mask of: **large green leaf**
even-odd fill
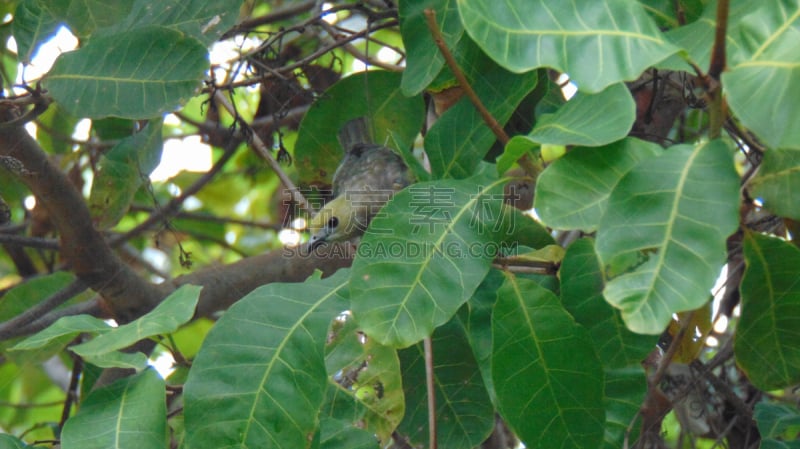
[[[25,339],[18,343],[9,350],[12,354],[17,351],[38,352],[45,358],[60,350],[68,343],[81,333],[89,333],[97,335],[110,331],[112,328],[103,320],[87,315],[77,315],[73,316],[66,316],[59,319],[49,327]]]
[[[747,51],[734,53],[727,70],[722,74],[722,81],[727,93],[727,100],[732,110],[745,126],[751,130],[770,147],[800,149],[800,127],[796,126],[795,118],[800,115],[800,53],[797,49],[797,44],[800,40],[800,0],[778,0],[774,2],[760,4],[756,10],[743,18],[735,38],[743,44]]]
[[[103,27],[112,26],[125,17],[131,10],[131,0],[49,0],[45,1],[39,0],[39,4],[49,11],[52,16],[67,23],[73,33],[81,37],[89,36],[96,30]]]
[[[112,116],[135,119],[154,117],[175,108],[195,94],[208,67],[207,49],[198,41],[178,31],[158,26],[150,26],[90,40],[87,45],[78,50],[61,54],[44,81],[46,87],[55,100],[70,113],[78,117],[98,118]]]
[[[706,4],[701,17],[695,21],[686,25],[674,28],[665,33],[667,37],[680,47],[685,50],[688,55],[688,59],[704,70],[709,67],[711,52],[714,46],[708,44],[714,41],[716,29],[717,0],[712,0]],[[734,0],[729,2],[728,32],[726,36],[726,49],[728,54],[742,51],[741,42],[734,37],[730,31],[734,30],[741,22],[743,16],[752,11],[753,3],[749,0]],[[658,66],[668,66],[680,70],[690,71],[691,67],[682,60],[677,54]],[[683,2],[680,6],[686,6]]]
[[[597,93],[579,92],[553,114],[542,115],[528,137],[537,143],[546,144],[598,146],[610,143],[623,138],[628,134],[634,122],[636,114],[636,107],[630,92],[623,83],[616,83]]]
[[[301,185],[330,185],[334,173],[344,154],[337,137],[341,127],[350,120],[359,117],[368,117],[373,129],[375,142],[406,153],[412,146],[424,120],[424,105],[421,96],[405,97],[400,90],[401,74],[381,71],[369,71],[346,77],[327,90],[306,114],[300,126],[295,147],[295,160]]]
[[[127,212],[137,190],[149,177],[160,161],[163,144],[162,135],[162,119],[157,119],[149,122],[143,130],[122,140],[107,153],[101,157],[100,168],[94,178],[88,203],[92,215],[99,228],[106,229],[115,225]]]
[[[592,347],[591,337],[564,309],[554,294],[532,281],[507,275],[506,281],[498,292],[492,318],[493,332],[492,374],[499,410],[502,416],[528,448],[597,448],[602,440],[604,427],[603,383],[604,375],[600,362]]]
[[[569,74],[580,90],[597,93],[613,83],[634,79],[648,67],[674,53],[677,49],[663,37],[656,25],[637,2],[619,0],[600,1],[590,0],[577,0],[569,2],[558,0],[507,0],[500,2],[488,2],[481,0],[458,0],[459,10],[467,32],[486,52],[501,65],[517,73],[540,67],[550,67]]]
[[[342,294],[349,275],[348,270],[341,270],[325,280],[312,279],[296,284],[270,284],[256,289],[232,306],[210,331],[194,362],[184,389],[186,438],[185,448],[251,447],[256,448],[309,448],[318,430],[318,416],[328,383],[324,359],[324,347],[331,320],[348,307]]]
[[[797,440],[797,435],[800,430],[800,410],[796,407],[765,402],[760,402],[755,405],[754,414],[754,418],[757,424],[761,438],[761,449],[800,449],[800,440]]]
[[[400,30],[407,56],[406,68],[403,72],[401,86],[403,93],[408,96],[417,95],[429,85],[444,66],[444,58],[434,42],[424,14],[425,9],[431,9],[435,11],[437,24],[441,32],[444,42],[448,48],[453,49],[463,33],[463,29],[454,0],[408,0],[398,3],[398,13],[400,21]]]
[[[493,180],[481,177],[462,180],[446,180],[416,184],[398,193],[372,222],[358,249],[350,285],[352,310],[366,334],[389,346],[406,347],[430,335],[434,328],[448,321],[471,295],[486,274],[498,248],[492,243],[498,230],[491,229],[501,212],[503,186],[509,179]]]
[[[38,0],[23,0],[18,4],[14,14],[14,19],[12,23],[12,29],[14,38],[17,44],[17,52],[19,61],[25,64],[29,64],[39,44],[47,40],[53,36],[57,30],[59,25],[57,21],[52,17],[48,11],[41,7]]]
[[[333,416],[339,420],[347,419],[351,424],[368,430],[382,441],[387,442],[391,439],[391,435],[404,415],[405,406],[399,360],[395,349],[383,346],[372,339],[364,339],[363,334],[351,316],[338,317],[334,323],[327,342],[325,362],[327,371],[332,377],[335,386],[339,388],[349,402],[358,401],[363,405],[349,415],[339,415]],[[332,411],[339,412],[341,407],[337,404],[331,407]]]
[[[465,178],[472,175],[496,138],[471,101],[465,94],[455,105],[450,108],[438,119],[425,136],[425,147],[434,179],[447,178]],[[538,81],[538,74],[534,72],[523,74],[514,74],[499,66],[482,52],[471,39],[464,37],[460,43],[457,56],[471,85],[486,108],[501,125],[505,124],[519,104],[531,90],[535,88]]]
[[[109,28],[102,30],[102,34],[114,34],[151,25],[158,25],[174,29],[197,39],[205,45],[211,45],[238,20],[242,0],[161,0],[155,3],[150,0],[136,0],[124,21]]]
[[[595,253],[593,240],[587,238],[576,241],[569,246],[560,268],[561,290],[561,299],[566,310],[570,312],[577,322],[587,328],[592,338],[592,342],[603,365],[608,369],[622,368],[632,366],[638,366],[655,347],[658,336],[644,336],[633,333],[626,328],[621,318],[619,311],[611,307],[603,298],[603,274]]]
[[[739,178],[734,167],[732,155],[723,141],[716,140],[695,146],[683,145],[671,147],[660,157],[645,159],[626,174],[613,189],[598,230],[596,249],[605,269],[623,273],[609,280],[604,290],[605,299],[621,310],[627,327],[637,333],[660,334],[670,321],[673,313],[695,309],[707,302],[726,255],[726,239],[739,225]],[[612,267],[621,263],[625,265],[620,269]]]
[[[90,360],[94,356],[101,356],[109,352],[127,347],[140,340],[154,336],[173,332],[193,317],[202,287],[187,284],[182,286],[172,293],[151,311],[134,321],[106,332],[85,343],[71,347],[71,350],[77,354]]]
[[[437,428],[437,442],[441,449],[475,448],[488,437],[495,425],[494,410],[485,387],[477,364],[470,349],[465,331],[459,320],[453,320],[435,330],[432,339]],[[423,345],[421,343],[400,351],[406,401],[409,407],[398,431],[415,447],[426,447],[429,436],[425,361]]]
[[[774,213],[781,216],[800,220],[800,200],[796,194],[800,186],[800,151],[794,150],[770,149],[765,153],[757,174],[748,184],[750,196],[763,199],[765,207]]]
[[[752,383],[762,390],[783,388],[800,382],[800,335],[797,331],[800,327],[800,287],[797,276],[797,268],[800,263],[800,250],[783,240],[754,233],[746,233],[744,240],[744,252],[746,267],[741,286],[741,315],[734,342],[736,359]]]
[[[379,445],[373,434],[368,431],[355,426],[351,423],[331,418],[322,418],[320,421],[320,430],[321,436],[320,449],[339,449],[343,448],[354,449],[378,449]]]
[[[658,145],[633,138],[628,138],[601,148],[575,148],[548,166],[538,178],[534,206],[542,221],[551,227],[558,229],[579,229],[589,233],[595,231],[607,206],[609,196],[619,180],[635,165],[645,159],[659,155],[662,151]]]
[[[638,415],[642,406],[648,387],[646,375],[641,366],[632,366],[632,367],[610,370],[606,370],[605,391],[605,398],[606,420],[604,436],[604,445],[599,447],[603,449],[614,449],[623,448],[627,436],[628,442],[637,441],[638,430],[640,426],[636,425],[631,429],[630,424]]]
[[[492,341],[492,312],[497,296],[497,291],[503,283],[505,278],[500,270],[490,270],[468,302],[464,305],[459,313],[467,333],[470,345],[487,389],[494,403],[494,388],[491,373]]]
[[[142,339],[175,331],[179,326],[192,318],[199,297],[200,287],[185,285],[174,292],[153,310],[133,322],[114,328],[102,320],[86,315],[79,315],[62,317],[49,327],[15,345],[11,350],[32,353],[34,357],[46,356],[62,348],[80,334],[87,333],[95,337],[92,340],[69,348],[74,352],[93,364],[105,367],[144,368],[147,358],[141,353],[125,353],[118,351]]]
[[[5,449],[27,449],[33,447],[28,445],[23,441],[11,435],[7,434],[0,434],[0,448]]]
[[[152,448],[162,449],[168,446],[165,395],[166,391],[164,382],[155,370],[149,369],[136,375],[119,380],[108,386],[92,391],[82,403],[79,412],[65,423],[61,437],[61,448],[66,449],[99,449],[133,447],[145,449]]]

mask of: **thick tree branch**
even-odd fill
[[[94,290],[102,295],[116,318],[122,322],[127,322],[155,306],[164,294],[163,290],[152,285],[145,281],[119,259],[93,225],[91,217],[83,198],[62,172],[50,162],[44,152],[23,127],[0,127],[0,156],[15,158],[25,170],[17,174],[36,197],[38,203],[47,209],[54,225],[59,232],[61,255],[77,276]]]
[[[355,248],[351,243],[334,243],[317,249],[310,255],[305,245],[297,247],[287,247],[241,260],[224,266],[210,266],[176,278],[170,282],[173,288],[186,284],[202,285],[203,288],[196,312],[198,316],[211,316],[216,312],[226,309],[243,296],[262,285],[274,282],[302,282],[316,270],[321,270],[326,277],[341,268],[350,266],[355,253]]]

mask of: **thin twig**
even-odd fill
[[[37,321],[71,298],[87,289],[88,285],[82,279],[77,279],[70,284],[43,301],[28,309],[13,318],[6,321],[0,324],[0,342],[18,335],[17,331]]]
[[[437,449],[437,429],[436,408],[435,393],[434,370],[433,350],[431,337],[427,337],[423,340],[424,348],[424,353],[426,373],[426,381],[428,401],[427,400],[428,410],[429,438],[429,449]]]
[[[58,429],[62,430],[65,423],[69,418],[73,402],[74,403],[79,402],[78,392],[79,390],[81,375],[83,371],[83,361],[79,356],[72,354],[73,368],[71,372],[70,384],[67,390],[67,394],[62,411],[61,418],[58,425]]]
[[[372,24],[369,31],[363,30],[338,40],[329,45],[323,46],[312,53],[292,63],[273,70],[278,74],[287,74],[292,72],[296,69],[305,67],[318,58],[347,43],[364,37],[370,32],[374,32],[381,29],[391,28],[399,25],[399,21],[395,19],[391,19],[383,23],[377,24]],[[231,89],[239,87],[244,87],[262,83],[265,77],[259,77],[228,83],[214,87],[205,87],[202,92],[209,93],[213,90],[218,89]],[[239,57],[240,60],[257,54],[263,50],[263,44],[259,48],[249,52]],[[291,28],[299,30],[308,25],[299,25]],[[285,31],[291,31],[288,27]]]
[[[437,24],[434,9],[425,9],[424,13],[426,17],[428,27],[433,37],[434,41],[444,58],[446,63],[454,75],[459,84],[478,112],[500,142],[504,145],[509,141],[509,137],[505,132],[502,127],[483,104],[466,78],[463,72],[458,65],[454,57],[445,43]]]
[[[59,250],[60,246],[58,240],[54,239],[34,237],[29,237],[10,234],[0,232],[0,244],[13,245],[46,250]]]
[[[257,27],[282,21],[307,12],[313,9],[317,4],[317,0],[307,0],[302,2],[293,3],[281,8],[275,10],[263,16],[248,19],[236,25],[222,36],[222,40],[232,37],[237,34],[242,33],[248,33]]]
[[[365,64],[368,65],[376,66],[388,71],[400,72],[404,68],[398,65],[386,63],[378,59],[372,58],[366,53],[361,51],[348,41],[347,43],[342,46],[344,50]],[[323,20],[317,23],[329,34],[335,43],[341,39],[340,35],[335,28]]]
[[[695,311],[691,311],[682,320],[680,329],[673,339],[667,351],[663,356],[656,371],[651,378],[651,385],[655,387],[655,386],[659,385],[667,369],[678,350],[684,337],[690,326]]]
[[[197,221],[226,224],[232,224],[263,229],[279,231],[285,227],[280,224],[271,222],[261,222],[257,221],[240,219],[229,217],[221,217],[204,213],[180,211],[173,215],[174,217]],[[130,211],[136,211],[154,213],[157,209],[152,207],[140,205],[132,205]]]
[[[438,27],[434,9],[425,9],[424,13],[426,17],[427,25],[435,43],[444,58],[447,65],[454,75],[460,86],[487,125],[495,135],[499,142],[505,146],[508,142],[510,138],[501,126],[484,105],[472,87],[447,46]],[[535,179],[539,171],[530,159],[527,153],[525,154],[517,161],[527,174]]]
[[[492,267],[512,272],[525,273],[548,274],[553,274],[557,273],[560,263],[556,261],[538,260],[533,260],[520,256],[511,255],[513,256],[496,256],[493,262]]]
[[[273,170],[290,193],[294,201],[298,204],[300,208],[310,213],[314,212],[305,198],[289,177],[288,177],[270,151],[259,137],[256,132],[251,133],[252,147],[256,150],[257,154],[263,158]],[[214,99],[221,105],[234,117],[238,117],[238,114],[229,99],[218,89],[214,94]],[[238,120],[244,126],[251,126],[242,120]]]
[[[194,183],[186,189],[182,191],[181,195],[172,199],[165,206],[160,208],[141,223],[125,233],[117,235],[109,239],[109,245],[113,247],[117,246],[127,241],[152,227],[153,225],[178,212],[181,206],[185,200],[196,193],[214,178],[232,156],[235,152],[236,146],[233,141],[225,150],[223,154],[211,168],[210,170],[205,173]]]

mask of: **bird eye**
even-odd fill
[[[338,218],[336,217],[331,217],[328,221],[326,227],[330,229],[336,228],[338,226],[339,222]]]

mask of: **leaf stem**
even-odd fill
[[[282,169],[279,164],[257,134],[253,132],[250,135],[252,146],[255,150],[257,154],[263,158],[278,176],[280,180],[289,191],[294,201],[304,210],[310,213],[314,212],[305,198],[295,185]],[[238,118],[238,114],[230,101],[219,89],[214,92],[214,99],[228,111],[241,125],[249,128],[249,124]]]
[[[709,128],[709,138],[714,139],[721,137],[721,131],[725,121],[725,105],[721,89],[720,76],[726,65],[726,42],[727,24],[729,12],[729,0],[719,0],[717,4],[717,11],[715,36],[708,73],[709,78],[708,82],[709,86],[707,93],[710,99],[709,106],[710,121]]]
[[[423,340],[425,361],[428,404],[429,438],[429,449],[437,449],[437,440],[436,436],[437,432],[436,409],[434,377],[434,367],[432,341],[432,337],[427,337]]]
[[[718,81],[720,76],[726,65],[726,40],[727,26],[729,11],[729,0],[719,0],[717,4],[715,37],[711,57],[708,73],[709,76]]]
[[[436,21],[435,11],[429,8],[424,10],[427,25],[434,41],[440,52],[444,58],[447,65],[454,75],[460,86],[487,125],[495,135],[498,140],[505,146],[509,142],[509,137],[503,128],[491,114],[477,95],[445,43]],[[532,162],[527,153],[520,157],[517,161],[527,174],[535,179],[539,171]]]

